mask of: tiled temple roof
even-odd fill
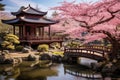
[[[29,5],[29,6],[25,8],[26,7],[22,7],[16,12],[11,13],[16,16],[16,18],[8,20],[2,20],[3,23],[14,25],[20,24],[23,25],[23,22],[25,24],[29,23],[34,24],[42,24],[46,25],[53,24],[57,23],[59,21],[56,21],[48,19],[47,19],[43,16],[48,13],[46,12],[39,11],[33,8]],[[33,14],[31,16],[28,14]],[[24,13],[27,13],[25,16]],[[20,15],[21,14],[23,15]],[[18,15],[20,16],[17,16]],[[36,16],[37,15],[39,16]]]
[[[17,12],[11,12],[11,14],[16,15],[14,16],[21,14],[21,13],[25,13],[30,14],[43,16],[47,14],[47,12],[43,12],[36,9],[35,9],[29,5],[30,6],[26,7],[22,6]]]

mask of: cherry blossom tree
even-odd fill
[[[79,23],[73,19],[71,18],[72,19],[62,18],[63,17],[59,18],[58,12],[55,11],[55,13],[53,13],[53,20],[55,20],[59,21],[57,24],[51,25],[51,32],[58,33],[60,33],[62,35],[67,35],[64,37],[74,38],[78,38],[78,35],[75,34],[78,34],[80,33],[81,30],[82,32],[86,30],[85,28],[81,27],[79,27]],[[81,36],[80,34],[79,37]],[[72,24],[71,25],[71,23],[72,23]],[[79,29],[79,30],[78,31],[78,29]],[[73,32],[74,32],[74,33],[73,34]]]
[[[112,47],[110,55],[110,59],[116,59],[119,54],[120,56],[120,50],[119,52],[120,46],[120,14],[120,0],[101,0],[98,2],[93,3],[89,2],[90,3],[86,2],[86,3],[84,2],[76,4],[75,1],[71,2],[67,2],[65,1],[61,3],[61,6],[58,6],[51,9],[58,10],[59,10],[58,20],[67,20],[71,19],[77,22],[78,24],[79,22],[78,27],[75,27],[74,24],[76,25],[76,23],[72,22],[73,21],[69,22],[69,26],[74,27],[67,30],[66,33],[68,33],[74,36],[75,37],[84,38],[86,40],[85,43],[90,42],[95,40],[99,40],[104,38],[105,39],[109,40],[109,41],[112,45]],[[83,32],[85,32],[90,33],[85,35],[87,36],[81,36],[79,35]]]

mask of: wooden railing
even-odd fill
[[[27,37],[21,37],[20,40],[63,40],[63,38],[59,37],[40,37],[34,36],[31,36]]]
[[[90,50],[96,50],[101,51],[110,52],[111,51],[111,47],[99,46],[94,45],[90,46],[80,46],[76,47],[76,49],[90,49],[88,50],[92,49]],[[71,49],[70,46],[69,49]],[[75,49],[75,48],[74,48],[74,49]]]
[[[91,46],[79,46],[79,48],[88,49],[96,50],[109,52],[111,51],[111,47],[99,46],[93,45]]]

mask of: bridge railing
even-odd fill
[[[103,51],[110,52],[111,51],[111,47],[99,46],[80,46],[77,48],[86,49],[90,49]]]
[[[88,49],[82,48],[65,48],[64,51],[64,53],[69,53],[67,54],[72,53],[77,54],[82,53],[95,55],[103,57],[105,57],[105,53],[106,55],[105,51],[100,51]]]

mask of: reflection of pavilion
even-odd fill
[[[54,42],[59,42],[61,43],[63,41],[61,37],[56,37],[51,36],[51,31],[50,27],[51,29],[50,25],[57,23],[57,21],[55,21],[48,19],[44,17],[47,13],[48,12],[43,12],[35,9],[33,8],[29,5],[28,7],[22,7],[16,12],[12,12],[13,15],[17,17],[14,19],[6,20],[2,20],[2,22],[8,24],[13,25],[13,34],[17,34],[16,32],[17,28],[19,30],[18,32],[21,43],[28,43],[30,45],[44,43],[49,43],[47,44]],[[47,28],[47,33],[45,36],[45,28]]]
[[[30,62],[29,61],[21,63],[21,65],[18,65],[13,67],[11,64],[6,66],[7,65],[0,65],[0,80],[47,80],[47,77],[50,76],[57,76],[58,75],[58,71],[56,69],[46,68],[38,68],[34,67],[36,68],[31,68],[30,65],[34,62]]]

